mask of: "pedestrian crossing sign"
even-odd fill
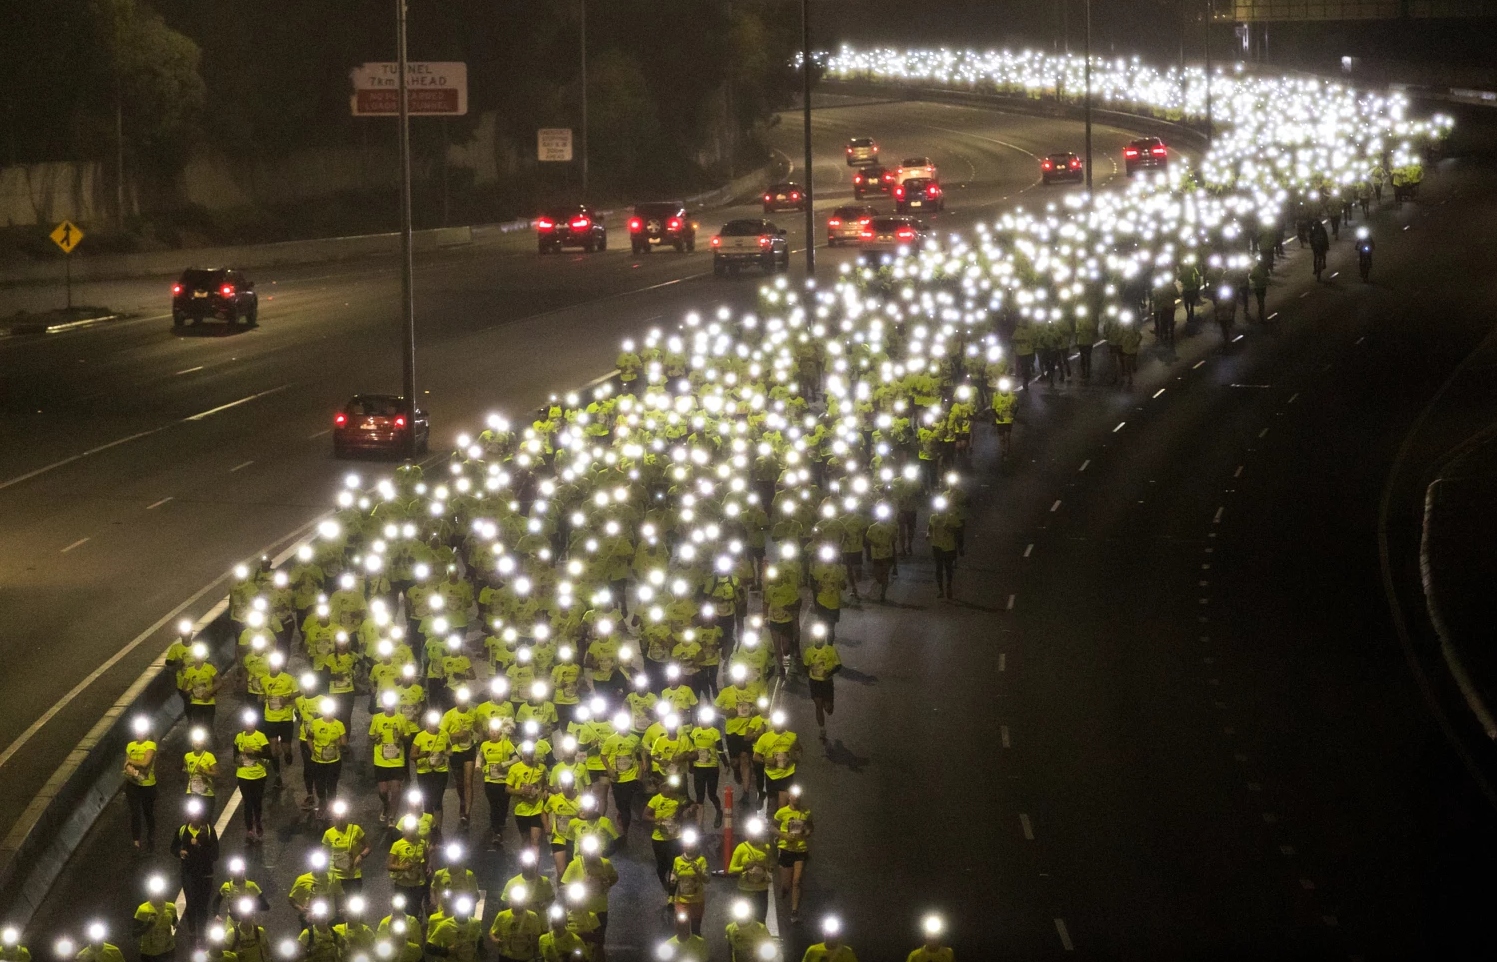
[[[49,236],[65,253],[70,253],[84,237],[83,232],[69,221],[65,220],[54,229]]]

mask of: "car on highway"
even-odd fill
[[[874,165],[861,168],[858,172],[853,175],[853,187],[855,199],[861,200],[869,194],[890,194],[895,178],[894,172],[880,165]]]
[[[228,268],[187,268],[172,286],[171,313],[174,327],[183,327],[190,320],[195,323],[209,319],[225,320],[233,328],[242,317],[250,328],[257,325],[258,301],[253,282],[240,271]]]
[[[360,394],[353,397],[335,415],[332,435],[334,457],[343,458],[355,453],[382,453],[402,457],[426,453],[429,442],[429,419],[427,413],[418,408],[413,411],[403,396],[380,394]]]
[[[632,252],[636,254],[649,252],[654,246],[671,246],[678,252],[694,251],[698,224],[691,216],[681,201],[636,204],[628,223]]]
[[[939,180],[937,167],[931,158],[923,156],[917,156],[903,159],[895,170],[894,184],[901,184],[906,180],[918,177]]]
[[[607,233],[603,218],[596,210],[589,206],[580,204],[555,207],[542,212],[535,221],[539,254],[558,253],[565,247],[579,247],[589,253],[607,249]]]
[[[760,266],[766,273],[789,270],[789,249],[785,231],[770,221],[759,219],[741,219],[728,222],[710,241],[713,254],[714,273],[718,275],[736,275],[741,267]]]
[[[879,148],[875,140],[867,137],[850,138],[846,148],[846,162],[849,167],[857,167],[877,165]]]
[[[897,213],[907,213],[913,210],[930,210],[939,211],[944,209],[944,195],[941,187],[935,180],[928,178],[911,178],[896,186],[893,192]]]
[[[1131,177],[1137,169],[1164,169],[1168,167],[1168,149],[1158,137],[1146,137],[1129,142],[1123,150],[1126,174]]]
[[[833,209],[827,220],[828,246],[837,246],[842,242],[849,241],[855,243],[859,242],[863,228],[869,224],[873,218],[879,216],[879,212],[871,206],[857,205],[844,205]]]
[[[901,215],[875,217],[860,233],[860,243],[865,249],[876,250],[895,250],[901,247],[917,247],[927,238],[928,229],[925,224],[914,217]]]
[[[792,182],[783,182],[770,185],[763,194],[763,212],[768,213],[790,210],[797,211],[804,211],[808,201],[804,190],[799,184]]]
[[[1074,180],[1079,182],[1084,180],[1084,169],[1082,159],[1073,152],[1056,152],[1048,155],[1041,160],[1042,182],[1047,185],[1057,181]]]

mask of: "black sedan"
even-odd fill
[[[1051,154],[1042,159],[1041,164],[1042,182],[1047,185],[1057,181],[1071,180],[1080,181],[1084,180],[1084,168],[1082,158],[1071,152],[1060,152]]]
[[[381,453],[402,457],[426,453],[429,442],[429,419],[426,413],[418,408],[413,411],[403,396],[362,393],[353,397],[334,417],[333,448],[335,457],[342,458],[354,453]]]
[[[804,189],[798,184],[791,182],[771,184],[762,197],[764,213],[789,210],[804,211],[808,202]]]
[[[258,302],[253,283],[239,271],[225,268],[190,268],[184,271],[172,288],[172,317],[174,327],[182,327],[190,320],[197,322],[207,319],[225,320],[233,328],[242,317],[250,327],[257,326]]]
[[[539,254],[559,253],[563,247],[579,247],[589,253],[598,250],[605,250],[607,246],[607,232],[601,215],[588,205],[570,205],[551,209],[542,213],[535,222]]]

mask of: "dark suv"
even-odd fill
[[[872,165],[861,168],[853,177],[853,186],[855,198],[861,200],[869,194],[890,194],[895,177],[893,172],[880,165]]]
[[[183,327],[189,319],[198,322],[209,318],[225,320],[232,328],[241,317],[252,327],[256,326],[258,302],[253,283],[239,271],[225,268],[190,268],[184,271],[172,289],[172,315],[174,327]]]
[[[540,214],[536,221],[539,254],[559,253],[564,246],[580,247],[586,252],[590,253],[596,250],[605,250],[607,246],[607,233],[601,215],[588,205],[567,205],[550,209]]]
[[[907,213],[913,210],[932,210],[939,211],[944,209],[944,200],[943,191],[936,180],[921,177],[908,179],[893,188],[897,213]]]
[[[1132,141],[1125,146],[1124,151],[1126,173],[1129,177],[1138,169],[1165,169],[1168,165],[1168,155],[1166,147],[1159,138],[1150,137]]]
[[[672,246],[678,252],[694,251],[695,244],[696,224],[680,201],[636,204],[628,224],[633,254],[646,253],[654,246]]]

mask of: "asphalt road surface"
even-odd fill
[[[144,313],[142,318],[50,337],[0,339],[0,531],[0,609],[6,612],[0,663],[28,666],[0,718],[0,828],[8,828],[56,764],[169,641],[158,628],[205,609],[227,589],[222,580],[235,563],[279,544],[324,511],[349,464],[332,459],[329,435],[333,411],[355,392],[399,389],[398,275],[392,258],[372,261],[265,271],[252,275],[262,298],[259,329],[228,334],[218,324],[173,331],[165,313],[171,278],[85,286],[77,298]],[[673,326],[689,311],[751,305],[760,282],[753,272],[733,281],[713,277],[706,238],[729,218],[762,215],[757,205],[705,213],[696,254],[630,254],[623,215],[613,218],[608,252],[538,257],[533,235],[481,233],[475,246],[421,258],[415,275],[420,401],[433,415],[433,448],[440,449],[495,409],[521,416],[553,393],[572,389],[611,370],[620,340],[658,325]],[[930,221],[940,230],[957,230],[1025,198],[1056,200],[1073,186],[1038,189],[1038,154],[1081,143],[1080,125],[959,107],[834,99],[815,118],[817,209],[851,201],[851,174],[842,151],[849,135],[874,134],[889,158],[929,153],[941,167],[949,207]],[[1125,132],[1101,128],[1096,142],[1098,183],[1114,178]],[[796,114],[772,132],[782,154],[800,157]],[[49,294],[44,290],[0,290],[0,315]],[[774,215],[803,251],[803,214]],[[820,250],[827,275],[854,252]]]
[[[979,443],[975,515],[953,602],[937,602],[925,557],[903,564],[889,604],[845,611],[837,638],[847,664],[827,745],[801,764],[818,828],[808,875],[807,919],[839,911],[862,959],[903,958],[927,909],[946,911],[963,958],[1252,959],[1491,958],[1496,839],[1482,763],[1419,628],[1390,616],[1390,591],[1408,622],[1418,594],[1415,448],[1405,443],[1425,403],[1493,328],[1497,169],[1455,160],[1427,178],[1420,204],[1377,212],[1374,282],[1359,283],[1347,234],[1332,250],[1328,280],[1314,284],[1307,254],[1294,251],[1275,277],[1272,330],[1253,325],[1224,347],[1213,325],[1182,340],[1175,358],[1147,348],[1133,393],[1109,387],[1105,362],[1092,383],[1039,387],[1021,396],[1014,459],[998,466],[987,435]],[[355,336],[387,321],[392,275],[375,273],[338,285],[287,280],[283,323],[266,310],[261,332],[205,343],[141,328],[50,341],[27,345],[30,390],[112,389],[122,412],[37,463],[168,422],[174,426],[0,491],[7,529],[24,535],[5,554],[4,591],[50,592],[63,608],[25,608],[30,633],[5,641],[26,658],[46,641],[62,678],[26,675],[59,690],[241,555],[311,517],[341,471],[314,433],[384,347]],[[704,279],[525,319],[555,275],[584,257],[524,261],[512,274],[477,252],[418,274],[435,410],[444,428],[492,403],[514,408],[604,371],[623,332],[750,293]],[[100,872],[130,859],[117,800],[36,921],[33,945],[81,922],[80,904],[120,920],[139,899],[137,872]],[[888,143],[931,124],[966,127],[1037,152],[1066,137],[1048,123],[900,104],[823,113],[829,157],[849,129],[870,130]],[[646,845],[636,834],[613,911],[619,958],[642,958],[665,930]],[[942,149],[973,152],[973,205],[1015,196],[1034,176],[1026,159],[970,135],[930,146],[952,181]],[[274,837],[254,871],[278,907],[271,931],[285,934],[291,857],[311,843],[289,797],[269,811]],[[681,274],[657,254],[639,269],[612,252],[567,279],[649,286]],[[99,406],[74,398],[45,403],[25,444],[42,444],[49,426]],[[242,361],[215,361],[202,385],[175,381],[169,369],[226,347]],[[177,424],[180,417],[285,383],[293,386],[201,421]],[[477,868],[491,890],[513,873],[512,862],[485,851]],[[786,692],[797,731],[815,733],[804,690]],[[82,356],[109,371],[61,382],[57,371]],[[39,740],[58,752],[73,739],[61,714]],[[787,956],[797,958],[814,929],[786,926]],[[713,890],[708,930],[715,939],[727,892]],[[37,693],[30,718],[57,695]],[[243,849],[236,826],[225,848]]]

